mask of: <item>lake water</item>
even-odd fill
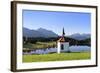
[[[72,52],[86,52],[91,51],[91,47],[87,46],[70,46],[68,50],[63,50],[63,52],[67,52],[69,50]],[[46,48],[48,49],[43,49],[33,50],[29,52],[25,52],[22,54],[46,54],[54,52],[57,52],[57,48]]]

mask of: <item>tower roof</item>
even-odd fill
[[[65,34],[64,29],[63,27],[62,35],[60,39],[59,38],[58,42],[65,42],[65,37],[64,39]]]
[[[64,26],[63,29],[62,36],[65,36]]]

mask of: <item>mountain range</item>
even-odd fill
[[[87,39],[91,37],[91,34],[83,34],[75,33],[77,34],[73,34],[68,37],[78,40],[83,40]]]
[[[42,37],[47,38],[54,37],[58,37],[59,35],[50,30],[44,29],[45,28],[40,28],[36,30],[31,29],[33,30],[23,27],[23,36],[26,37]],[[91,35],[89,34],[82,34],[77,33],[73,34],[69,36],[66,37],[72,38],[78,40],[84,40],[91,37]]]
[[[52,31],[46,29],[40,28],[36,30],[31,30],[27,28],[23,28],[23,36],[32,37],[43,37],[47,38],[52,37],[58,37],[58,35]]]

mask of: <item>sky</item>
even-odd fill
[[[63,28],[64,28],[66,36],[67,35],[69,35],[77,33],[82,34],[92,33],[91,32],[91,15],[90,13],[70,12],[57,12],[47,11],[43,11],[27,10],[23,10],[23,19],[22,17],[23,21],[23,27],[30,29],[32,29],[36,30],[40,28],[42,28],[53,31],[54,32],[59,35],[63,34],[62,33]]]

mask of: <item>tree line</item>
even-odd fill
[[[31,37],[25,38],[27,37],[23,37],[23,41],[24,45],[26,43],[31,43],[35,44],[37,42],[54,42],[52,41],[56,42],[54,41],[58,42],[56,41],[61,37],[52,37],[48,38],[38,37],[37,38]],[[65,37],[65,41],[68,42],[69,42],[70,47],[72,45],[84,45],[91,46],[91,38],[88,38],[84,40],[77,40],[69,37]]]

